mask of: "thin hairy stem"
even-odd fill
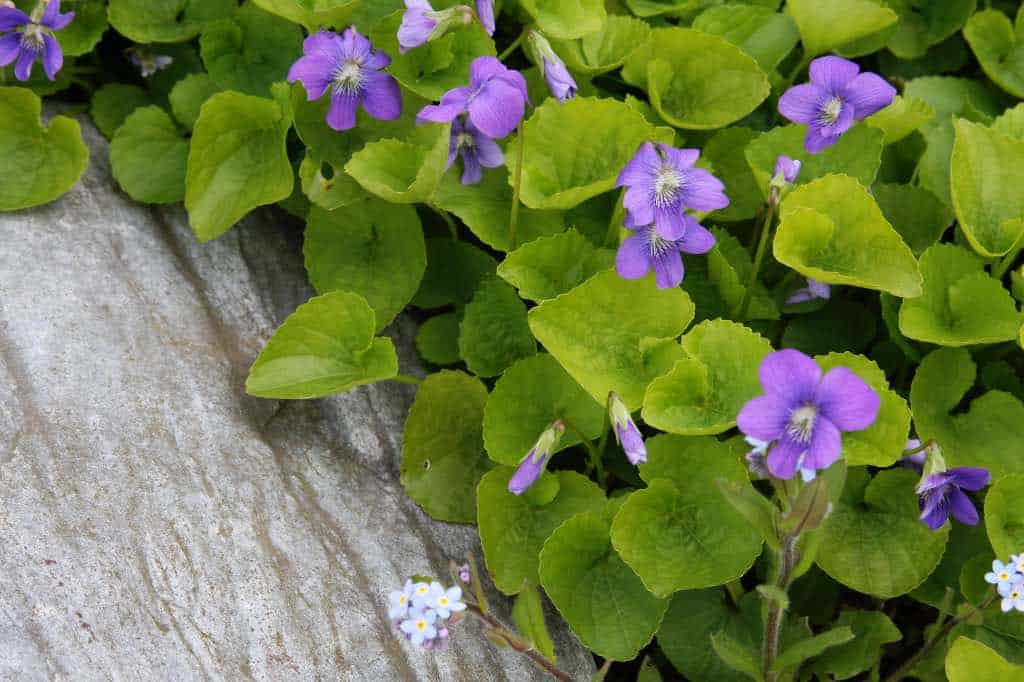
[[[524,124],[522,120],[518,125],[517,138],[517,159],[513,190],[513,194],[510,221],[510,250],[517,248],[517,228],[520,198],[520,194],[524,155]]]
[[[768,610],[766,619],[762,649],[762,670],[766,682],[777,682],[780,674],[771,670],[777,657],[781,635],[784,614],[783,605],[777,600],[771,600],[768,604]],[[786,593],[792,581],[792,573],[799,561],[797,546],[797,537],[787,536],[782,539],[781,545],[777,558],[777,574],[774,586]]]
[[[944,640],[954,628],[990,606],[997,596],[993,591],[979,606],[972,605],[970,611],[962,615],[947,620],[943,626],[925,642],[919,650],[892,673],[885,678],[885,682],[898,682],[908,676],[917,663],[929,653],[936,645]]]
[[[775,207],[774,202],[769,201],[761,227],[759,239],[753,264],[747,286],[742,298],[734,312],[733,318],[740,321],[745,320],[748,311],[752,296],[764,258],[767,246],[770,239]]]
[[[483,611],[475,604],[467,604],[467,611],[479,618],[497,635],[514,650],[528,657],[546,672],[556,679],[568,682],[572,682],[572,677],[560,669],[553,663],[534,648],[532,644],[519,636],[490,614]]]

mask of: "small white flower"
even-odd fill
[[[1010,556],[1010,562],[1018,573],[1024,575],[1024,551],[1022,553]]]
[[[999,593],[1003,598],[1001,602],[1001,608],[1003,612],[1008,612],[1013,609],[1024,612],[1024,582],[1019,581],[1005,585],[1001,585],[997,588]]]
[[[422,609],[427,606],[428,598],[430,591],[430,585],[425,582],[418,582],[413,585],[412,596],[412,607],[418,609]]]
[[[413,584],[411,580],[407,580],[403,590],[391,591],[389,599],[389,619],[396,620],[404,619],[409,612],[413,591]]]
[[[993,570],[984,576],[986,582],[996,585],[1000,590],[1007,589],[1016,578],[1019,577],[1013,564],[1005,564],[995,559],[992,563]]]
[[[412,642],[417,645],[421,645],[434,639],[437,635],[437,630],[435,626],[437,615],[433,610],[428,609],[424,611],[417,609],[413,609],[409,615],[410,617],[402,622],[400,626],[401,631],[407,634]]]
[[[459,612],[466,609],[466,604],[461,601],[462,594],[462,590],[459,586],[454,586],[434,596],[433,604],[432,605],[441,619],[446,619],[450,617],[453,612]]]

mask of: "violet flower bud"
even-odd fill
[[[508,490],[515,495],[521,495],[538,480],[545,469],[549,459],[565,431],[565,424],[560,420],[556,420],[542,433],[531,450],[523,459],[508,483]]]

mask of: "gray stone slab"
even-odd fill
[[[433,522],[406,497],[398,481],[401,429],[414,389],[387,382],[321,401],[279,402],[247,398],[242,389],[248,366],[278,323],[310,295],[299,251],[300,228],[277,213],[262,212],[211,245],[194,241],[180,207],[151,208],[134,204],[119,192],[109,173],[105,142],[90,125],[82,123],[93,158],[82,183],[51,206],[0,215],[0,679],[11,680],[528,680],[545,678],[517,655],[492,648],[476,624],[460,624],[447,651],[426,653],[395,637],[385,616],[386,593],[413,572],[445,575],[448,560],[478,549],[475,528]],[[562,666],[584,680],[593,669],[592,660],[564,628],[555,629]],[[404,372],[418,373],[408,320],[392,326]]]

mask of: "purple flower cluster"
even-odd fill
[[[1020,612],[1024,612],[1024,552],[1010,556],[1009,562],[1005,563],[993,559],[992,570],[984,576],[985,581],[996,586],[997,592],[1001,598],[1001,611],[1008,612],[1015,609]]]
[[[15,63],[14,75],[20,82],[29,80],[35,62],[40,60],[47,78],[52,82],[63,65],[63,50],[53,34],[69,25],[75,16],[74,12],[60,13],[60,0],[49,0],[40,16],[36,16],[38,9],[31,16],[14,7],[0,6],[0,33],[7,33],[0,40],[0,68]]]
[[[439,104],[425,106],[417,115],[417,123],[434,122],[443,123],[452,122],[448,164],[449,169],[457,156],[462,156],[464,169],[462,177],[462,184],[477,184],[482,178],[482,167],[493,168],[502,165],[504,158],[500,148],[494,140],[508,135],[518,126],[523,117],[528,99],[525,79],[518,71],[508,69],[495,57],[485,56],[475,59],[470,66],[470,85],[454,88],[443,95]]]
[[[788,120],[808,126],[804,148],[811,154],[817,153],[832,145],[856,122],[873,114],[891,103],[896,94],[896,89],[878,75],[870,72],[861,73],[857,63],[835,56],[825,56],[812,61],[809,68],[810,82],[792,87],[781,96],[778,103],[778,110]]]
[[[516,128],[523,117],[528,98],[526,81],[519,72],[506,68],[496,57],[484,56],[475,59],[470,66],[470,85],[451,89],[444,94],[438,105],[427,105],[417,115],[417,123],[432,122],[447,123],[466,113],[469,119],[478,130],[488,137],[498,139],[506,137]]]
[[[748,401],[736,418],[741,431],[750,438],[771,443],[766,460],[767,470],[776,478],[787,480],[803,469],[814,471],[826,469],[840,457],[842,443],[841,433],[866,429],[876,421],[880,405],[880,396],[865,382],[846,367],[836,367],[824,373],[812,358],[796,350],[788,349],[771,353],[764,359],[759,369],[759,379],[765,394]]]
[[[616,269],[620,276],[629,279],[644,277],[653,267],[658,288],[675,288],[683,280],[685,271],[680,253],[704,254],[714,247],[715,237],[684,210],[709,211],[725,208],[729,203],[723,183],[706,170],[694,167],[700,153],[697,149],[679,149],[666,145],[647,142],[643,144],[619,174],[616,186],[626,188],[623,203],[626,213],[625,227],[635,231],[620,247],[616,260]]]
[[[349,130],[355,126],[357,109],[361,105],[370,116],[380,120],[395,120],[401,115],[402,101],[399,86],[393,77],[382,71],[392,61],[388,55],[373,48],[370,41],[351,26],[341,36],[326,30],[310,35],[303,43],[304,55],[290,68],[288,82],[301,81],[310,101],[317,100],[329,91],[331,100],[326,119],[329,126],[338,131]]]

